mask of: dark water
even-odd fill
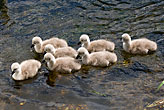
[[[58,110],[136,110],[143,110],[148,105],[157,100],[163,99],[164,93],[164,86],[157,92],[155,92],[158,86],[164,79],[164,0],[7,0],[0,0],[0,109],[3,110]],[[34,36],[38,35],[45,39],[54,36],[66,39],[69,45],[77,49],[79,47],[77,43],[81,34],[85,33],[90,35],[91,40],[102,38],[105,39],[109,39],[116,43],[116,50],[115,51],[118,57],[118,62],[114,65],[106,68],[84,67],[74,75],[63,75],[57,76],[51,73],[49,76],[43,75],[39,75],[33,79],[21,82],[15,82],[11,79],[10,74],[11,73],[10,66],[15,61],[21,62],[21,61],[32,58],[41,59],[30,51],[31,40]],[[142,56],[133,56],[125,53],[122,48],[121,35],[126,32],[132,35],[132,39],[145,37],[157,42],[158,46],[158,50],[153,54]]]

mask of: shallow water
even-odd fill
[[[147,105],[152,103],[156,100],[163,99],[164,93],[164,86],[156,93],[157,86],[164,80],[164,0],[132,0],[134,1],[126,0],[77,0],[32,0],[1,0],[0,7],[0,86],[0,109],[16,110],[20,109],[27,110],[33,110],[38,109],[43,110],[54,109],[63,110],[70,110],[74,109],[79,110],[143,110]],[[30,52],[31,39],[36,35],[40,36],[44,39],[54,36],[65,39],[69,45],[77,49],[79,47],[77,43],[81,34],[85,33],[90,35],[91,40],[102,38],[112,40],[116,45],[116,49],[115,51],[118,57],[118,62],[110,67],[104,68],[100,68],[85,66],[78,72],[74,74],[56,76],[55,74],[43,75],[39,75],[33,79],[21,82],[15,82],[11,79],[10,74],[11,73],[10,66],[15,61],[20,62],[26,59],[34,58],[41,60],[42,56],[38,56],[34,53]],[[132,36],[132,39],[145,37],[157,42],[158,46],[157,52],[146,56],[130,55],[124,52],[122,48],[121,35],[126,32]]]

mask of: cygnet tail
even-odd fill
[[[73,60],[75,61],[74,64],[74,69],[77,70],[81,69],[81,65],[79,61],[77,60]]]
[[[156,51],[157,49],[157,44],[154,42],[152,42],[152,45],[150,47],[150,51]]]
[[[113,55],[114,57],[113,62],[113,63],[117,62],[117,56],[114,52]]]

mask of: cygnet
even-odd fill
[[[130,38],[129,34],[126,33],[122,35],[123,47],[124,50],[129,53],[134,54],[142,54],[140,55],[145,54],[149,54],[147,53],[153,51],[157,50],[157,45],[154,41],[148,40],[150,39],[144,38],[136,39],[131,41],[131,36]]]
[[[113,42],[102,39],[92,41],[91,43],[90,40],[90,39],[88,35],[85,34],[81,35],[79,44],[80,43],[82,43],[82,47],[84,47],[89,51],[87,52],[91,52],[106,51],[114,51],[115,45]]]
[[[44,52],[44,48],[47,44],[51,44],[52,45],[56,48],[67,47],[68,45],[66,41],[65,40],[54,37],[43,41],[42,40],[40,37],[37,36],[32,39],[32,44],[31,48],[34,47],[35,51],[38,53],[43,53]]]
[[[44,59],[46,62],[49,70],[54,71],[60,73],[69,73],[74,72],[78,70],[80,70],[81,66],[80,62],[79,64],[77,60],[71,57],[60,57],[56,59],[55,58],[51,53],[47,53],[44,55]]]
[[[86,65],[99,66],[103,67],[108,66],[116,62],[117,61],[117,57],[115,53],[110,52],[106,51],[94,52],[90,54],[89,53],[86,48],[82,47],[81,47],[77,50],[78,54],[77,58],[80,57],[82,58],[82,63]]]
[[[34,77],[37,73],[41,66],[41,63],[39,61],[32,59],[27,60],[23,61],[20,65],[18,62],[16,62],[11,65],[12,75],[11,75],[14,80],[23,80]]]
[[[62,57],[66,57],[67,56],[71,57],[76,58],[77,54],[77,51],[71,47],[64,47],[55,49],[51,44],[47,44],[44,49],[45,52],[53,54],[55,58]]]

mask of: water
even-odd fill
[[[35,109],[44,110],[69,110],[73,109],[80,110],[143,110],[148,105],[157,100],[163,99],[164,93],[164,86],[157,92],[155,92],[158,86],[164,79],[164,29],[164,0],[97,0],[32,0],[1,0],[0,5],[0,106],[0,110],[16,110],[20,109],[27,110],[37,110]],[[68,43],[68,44],[76,49],[79,47],[77,43],[81,34],[84,33],[88,34],[92,40],[101,38],[110,40],[116,43],[116,48],[115,52],[118,57],[118,63],[112,66],[105,68],[98,68],[87,66],[83,66],[81,70],[75,74],[63,75],[58,76],[54,74],[46,75],[39,75],[33,79],[21,82],[16,82],[11,79],[10,74],[11,73],[10,66],[15,61],[20,62],[27,59],[34,58],[39,60],[43,57],[30,52],[31,39],[36,35],[41,36],[44,40],[53,36],[65,39]],[[122,48],[121,35],[126,32],[132,36],[132,39],[145,37],[157,42],[158,46],[157,52],[146,56],[132,55],[125,53]]]

